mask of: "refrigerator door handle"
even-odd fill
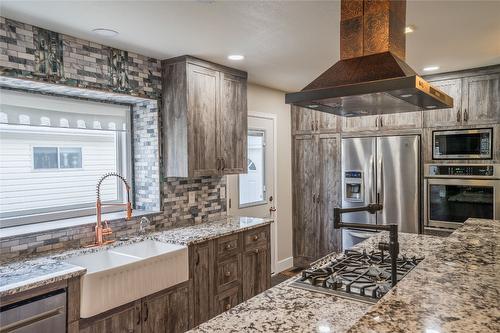
[[[370,169],[371,173],[369,179],[370,180],[369,187],[369,202],[367,203],[374,203],[373,199],[374,187],[375,168],[375,166],[374,157],[372,156],[370,160]]]
[[[378,167],[377,186],[377,202],[378,204],[383,203],[384,199],[384,178],[383,165],[383,161],[381,157],[378,162]]]

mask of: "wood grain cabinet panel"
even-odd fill
[[[215,298],[215,304],[214,309],[212,316],[216,316],[219,314],[229,310],[240,303],[240,287],[235,287],[219,294]]]
[[[224,261],[217,263],[216,274],[216,279],[215,277],[217,292],[220,292],[227,289],[231,286],[238,284],[241,280],[241,257],[239,254]]]
[[[193,281],[193,321],[195,326],[210,319],[211,317],[212,298],[213,270],[214,260],[210,252],[212,242],[203,242],[205,243],[198,244],[190,248],[190,265],[191,269],[190,273],[190,277]]]
[[[422,123],[422,112],[417,111],[415,112],[411,112],[381,115],[379,121],[379,130],[383,131],[388,130],[393,130],[416,129],[421,129],[423,124]]]
[[[165,177],[190,177],[245,173],[247,168],[247,73],[201,60],[190,56],[185,56],[162,61],[162,112],[163,154],[165,173]]]
[[[240,237],[239,233],[227,236],[221,237],[215,240],[216,247],[217,251],[217,259],[220,260],[228,257],[233,256],[241,252]]]
[[[366,131],[378,131],[379,127],[379,116],[375,115],[375,116],[350,117],[342,117],[342,132],[349,133],[365,132]]]
[[[263,247],[253,249],[246,251],[243,255],[243,274],[242,297],[244,301],[270,288],[270,281],[271,277],[270,266],[270,252],[265,244]]]
[[[432,86],[437,88],[452,97],[454,101],[454,104],[453,108],[423,111],[423,123],[424,127],[456,126],[461,124],[462,120],[462,81],[461,77],[456,79],[450,79],[430,82]]]
[[[228,74],[221,72],[221,106],[219,116],[220,129],[218,131],[220,139],[220,157],[222,160],[221,172],[225,174],[239,174],[247,172],[247,133],[248,129],[247,120],[247,88],[246,79],[238,76]]]
[[[291,107],[292,130],[292,134],[300,134],[323,133],[335,133],[340,131],[340,121],[341,117],[331,114],[293,105]]]
[[[121,308],[106,316],[98,316],[95,320],[87,321],[84,325],[80,324],[80,333],[114,333],[118,332],[125,333],[138,333],[142,332],[141,302],[140,300],[132,304]]]
[[[299,267],[303,267],[307,265],[316,258],[318,244],[315,240],[317,236],[316,216],[317,212],[314,204],[316,200],[317,190],[316,164],[317,152],[316,136],[312,135],[296,135],[293,141],[293,191],[292,196],[293,204],[292,208],[293,212],[293,244],[294,266]]]
[[[500,121],[500,72],[499,74],[485,75],[464,78],[463,101],[464,108],[463,113],[463,122],[468,125],[489,124],[498,124]]]

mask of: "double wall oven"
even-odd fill
[[[470,217],[490,219],[500,219],[500,164],[426,164],[424,168],[424,210],[425,227],[434,227],[452,229],[458,228]]]

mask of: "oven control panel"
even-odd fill
[[[429,175],[432,176],[494,176],[494,165],[429,165]]]

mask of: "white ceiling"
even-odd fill
[[[200,0],[192,2],[144,1],[11,1],[1,0],[0,5],[0,15],[56,31],[162,59],[180,55],[188,54],[248,71],[251,82],[286,91],[299,90],[339,59],[339,14],[340,6],[338,1],[226,1]],[[407,36],[407,61],[417,72],[422,73],[422,68],[429,65],[439,65],[441,72],[495,64],[500,64],[500,1],[423,1],[409,0],[407,7],[407,24],[416,25],[416,31]],[[114,29],[121,33],[116,37],[108,38],[95,35],[90,30],[101,27]],[[233,53],[243,54],[247,58],[239,63],[227,60],[227,55]]]

